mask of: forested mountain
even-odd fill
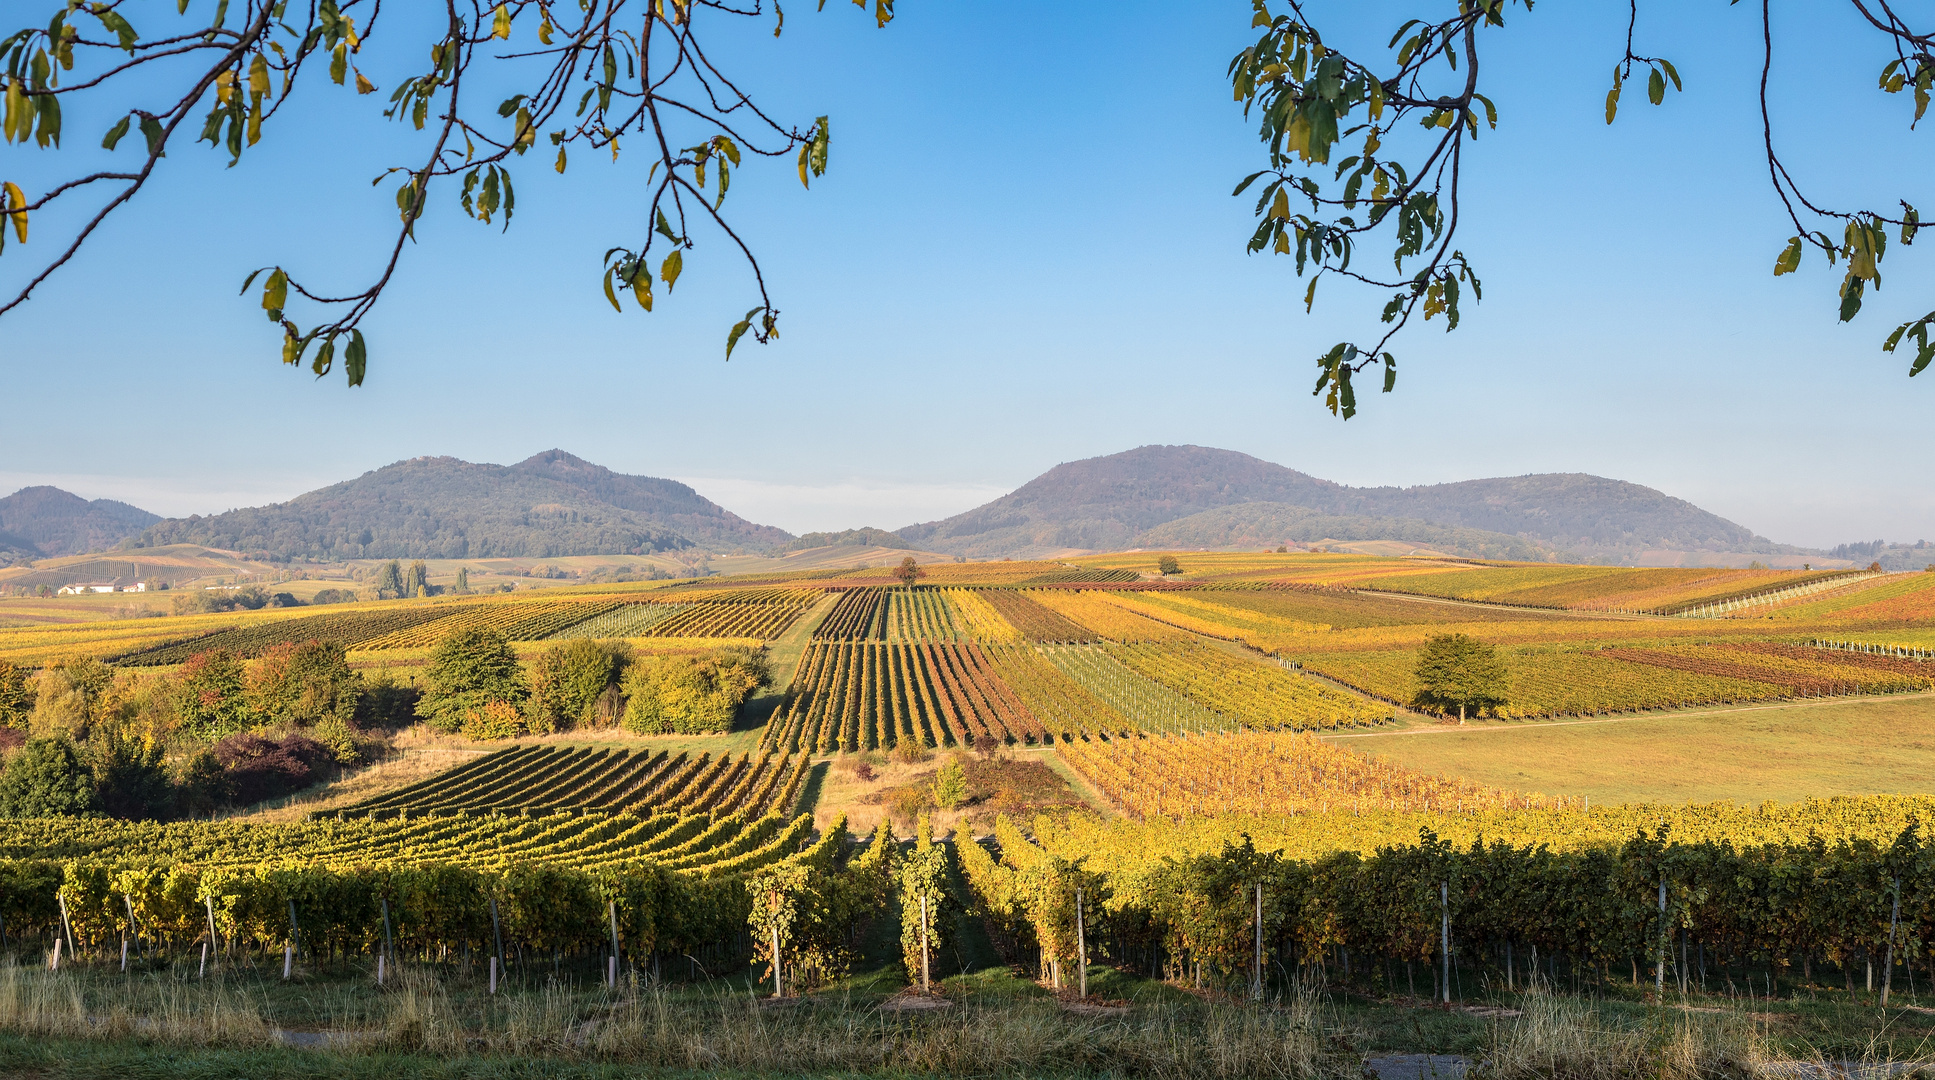
[[[552,557],[599,554],[642,554],[699,546],[718,552],[770,550],[792,541],[791,533],[745,521],[674,480],[619,474],[555,449],[510,466],[468,463],[451,457],[423,457],[400,462],[278,504],[160,522],[141,535],[136,546],[190,543],[225,549],[324,559]]]
[[[1355,515],[1334,515],[1284,503],[1254,502],[1212,509],[1159,525],[1137,535],[1130,546],[1140,548],[1210,548],[1270,546],[1285,543],[1314,543],[1324,541],[1399,541],[1438,551],[1472,557],[1518,561],[1543,561],[1555,558],[1556,552],[1547,545],[1520,537],[1411,519]]]
[[[1326,526],[1360,534],[1323,537],[1340,540],[1413,538],[1379,535],[1400,527],[1376,519],[1398,519],[1406,530],[1425,524],[1482,531],[1492,538],[1466,537],[1481,549],[1496,546],[1503,535],[1579,558],[1618,560],[1646,550],[1752,552],[1792,552],[1685,501],[1639,485],[1582,474],[1546,474],[1411,487],[1350,488],[1236,452],[1196,446],[1145,446],[1127,452],[1059,465],[1006,496],[952,518],[900,529],[903,538],[934,550],[980,556],[1037,554],[1070,549],[1101,550],[1142,545],[1150,529],[1210,510],[1257,502],[1280,505],[1338,519]],[[1225,535],[1233,524],[1259,525],[1263,518],[1202,521],[1210,535]],[[1274,541],[1299,540],[1298,527],[1286,517]],[[1208,543],[1185,545],[1181,531],[1166,534],[1178,546],[1228,546]]]
[[[28,558],[64,556],[109,548],[160,520],[160,516],[122,502],[106,499],[90,501],[53,486],[26,487],[0,500],[0,550]]]

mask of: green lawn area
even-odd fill
[[[1603,802],[1797,801],[1807,797],[1881,793],[1935,793],[1935,693],[1722,707],[1642,716],[1555,723],[1484,723],[1464,726],[1427,725],[1331,737],[1335,744],[1410,767],[1509,789],[1584,796]]]

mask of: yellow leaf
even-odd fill
[[[511,31],[511,17],[507,5],[499,4],[493,12],[493,37],[501,39],[508,39]]]
[[[669,289],[673,287],[682,270],[682,253],[675,248],[666,258],[661,267],[661,276],[667,285]]]
[[[0,191],[18,242],[25,243],[28,238],[28,213],[25,208],[27,201],[21,189],[11,181],[0,185]]]
[[[253,57],[248,78],[250,91],[256,95],[267,96],[271,90],[271,84],[268,66],[264,55],[258,52]]]
[[[565,148],[561,146],[559,152],[555,167],[558,174],[563,174],[566,170],[567,161]]]
[[[377,88],[358,69],[355,73],[356,90],[360,94],[366,94],[374,92]]]

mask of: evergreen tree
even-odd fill
[[[379,569],[376,584],[380,598],[387,599],[396,598],[404,595],[404,586],[400,563],[396,560],[391,560]]]
[[[1508,672],[1493,647],[1464,634],[1449,634],[1431,637],[1420,649],[1415,675],[1419,688],[1415,703],[1426,708],[1457,708],[1461,724],[1466,718],[1467,711],[1505,704],[1508,687]]]
[[[88,743],[98,808],[113,817],[134,820],[148,820],[167,816],[173,808],[173,788],[163,762],[162,748],[158,743],[126,728],[108,724],[94,732]]]
[[[417,715],[433,726],[448,732],[459,731],[469,717],[482,713],[486,705],[496,701],[521,706],[528,692],[520,664],[508,641],[497,631],[483,627],[471,627],[450,633],[437,646],[427,670],[427,687],[417,705]]]
[[[19,818],[45,816],[86,814],[95,808],[95,782],[69,741],[56,738],[30,739],[24,747],[10,758],[0,776],[0,816]]]
[[[456,591],[460,593],[468,592],[469,589],[467,567],[460,567],[457,572],[455,587]]]

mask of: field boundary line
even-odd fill
[[[1935,698],[1935,690],[1915,693],[1894,695],[1877,694],[1848,696],[1649,715],[1639,715],[1593,719],[1476,727],[1456,725],[1398,731],[1381,731],[1317,735],[1321,739],[1336,739],[1529,731],[1555,727],[1611,724],[1637,721],[1675,719],[1788,709],[1821,707],[1860,702],[1898,701]]]
[[[1362,588],[1349,590],[1360,595],[1422,603],[1469,607],[1487,610],[1539,614],[1549,614],[1575,618],[1622,621],[1671,621],[1677,617],[1631,613],[1617,613],[1565,608],[1554,608],[1486,602]]]

